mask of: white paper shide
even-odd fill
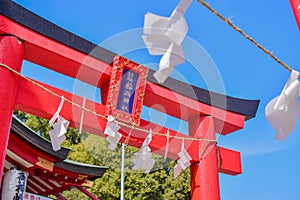
[[[109,143],[109,144],[108,148],[112,150],[116,150],[115,149],[120,140],[122,136],[118,131],[119,131],[120,127],[115,121],[114,117],[110,115],[109,117],[108,115],[107,124],[104,132],[107,136],[106,139]]]
[[[179,158],[177,162],[177,164],[174,168],[174,178],[177,178],[180,173],[188,167],[189,167],[191,163],[190,162],[191,158],[187,151],[185,150],[184,145],[184,139],[182,139],[182,143],[181,150],[178,154]]]
[[[50,132],[49,130],[49,134],[51,141],[53,150],[56,151],[60,150],[61,148],[61,143],[66,139],[65,134],[67,132],[67,128],[69,124],[69,121],[60,116],[59,114],[61,110],[64,103],[64,98],[62,97],[60,104],[57,110],[49,122],[50,126],[53,128]]]
[[[150,133],[143,143],[143,144],[140,149],[136,154],[135,152],[135,158],[133,159],[134,165],[133,169],[136,170],[140,168],[144,169],[145,171],[145,173],[149,173],[152,168],[153,168],[155,161],[152,157],[151,150],[149,146],[148,146],[150,143],[152,139],[152,134],[150,130]]]
[[[157,15],[153,14],[149,12],[145,15],[144,24],[144,35],[142,36],[145,44],[148,50],[151,55],[163,55],[160,61],[159,66],[159,70],[153,74],[159,83],[163,83],[175,67],[179,64],[185,62],[184,54],[181,46],[184,39],[188,31],[188,26],[184,16],[185,12],[193,0],[182,0],[178,5],[173,12],[170,17],[164,17]]]
[[[275,129],[277,133],[275,137],[282,141],[287,137],[289,133],[293,131],[296,123],[299,116],[300,110],[300,106],[298,102],[299,90],[299,83],[298,78],[299,72],[293,70],[285,86],[280,95],[271,100],[266,107],[265,111],[266,113],[266,117],[270,124]]]

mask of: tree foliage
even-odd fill
[[[166,160],[162,157],[153,153],[153,157],[156,161],[153,171],[146,175],[142,170],[132,171],[134,154],[138,149],[128,146],[127,145],[126,149],[124,195],[125,199],[136,200],[161,200],[165,199],[172,200],[185,200],[190,199],[190,176],[189,169],[187,169],[180,174],[175,180],[173,177],[173,169],[176,162],[174,161]],[[121,174],[120,170],[121,162],[121,145],[118,146],[115,151],[112,151],[107,148],[108,144],[105,139],[95,135],[83,133],[80,137],[76,129],[68,129],[67,135],[67,140],[62,144],[72,149],[71,150],[67,158],[69,159],[84,163],[110,167],[102,177],[95,180],[93,187],[88,190],[100,199],[111,200],[115,200],[120,199],[120,178]],[[45,138],[49,139],[49,133],[50,128],[47,120],[17,111],[13,113],[20,118],[25,124]],[[83,199],[82,200],[88,199],[86,196],[76,189],[72,189],[63,193],[65,197],[71,200]]]

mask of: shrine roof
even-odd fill
[[[13,116],[11,126],[11,130],[15,133],[13,134],[17,134],[19,138],[26,142],[31,144],[41,151],[42,151],[56,158],[56,161],[62,161],[66,159],[70,149],[64,147],[59,150],[60,151],[55,151],[53,150],[50,142],[46,139],[37,134],[31,129],[27,126],[19,119],[17,117]]]
[[[83,187],[81,186],[91,187],[94,179],[102,177],[102,176],[109,167],[98,166],[81,163],[66,159],[70,149],[62,147],[62,149],[56,152],[52,150],[51,143],[47,140],[43,138],[29,128],[17,118],[13,116],[11,127],[11,131],[7,151],[5,163],[5,171],[9,170],[10,168],[14,166],[21,169],[29,174],[27,184],[27,191],[37,194],[46,196],[53,193],[55,195],[65,190],[68,190],[72,187]]]
[[[10,0],[2,0],[0,3],[0,14],[34,31],[83,53],[88,54],[110,65],[112,64],[114,58],[117,54],[114,53],[74,34],[37,15]],[[210,91],[194,86],[188,84],[169,77],[163,84],[159,84],[160,85],[171,90],[194,100],[219,108],[244,115],[246,120],[255,117],[259,103],[259,100],[248,100],[227,96]],[[157,84],[157,82],[153,76],[154,71],[149,68],[148,81]]]

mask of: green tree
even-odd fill
[[[190,198],[190,184],[189,168],[183,172],[175,179],[173,177],[173,168],[176,163],[169,160],[165,161],[163,157],[153,154],[153,157],[156,161],[154,168],[155,171],[146,174],[140,170],[136,171],[132,170],[134,164],[132,161],[135,155],[133,154],[139,150],[133,147],[128,146],[126,147],[125,170],[125,183],[124,187],[125,191],[125,199],[131,199],[135,200],[142,199],[156,200],[163,199],[180,199],[184,200]],[[105,173],[103,177],[96,180],[94,185],[92,188],[92,192],[100,199],[120,199],[120,171],[121,145],[118,146],[115,151],[112,151],[107,148],[108,144],[106,140],[96,135],[88,135],[80,141],[85,145],[85,149],[98,160],[99,160],[101,165],[106,165],[111,168]]]

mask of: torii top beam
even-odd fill
[[[111,65],[116,54],[75,35],[25,9],[12,1],[6,0],[0,2],[0,14],[1,20],[0,33],[5,34],[11,34],[20,38],[26,42],[25,48],[25,59],[71,77],[76,78],[100,88],[109,82],[111,70]],[[162,85],[158,85],[153,76],[154,71],[150,69],[146,91],[147,89],[144,105],[150,106],[158,102],[166,109],[167,114],[186,120],[191,116],[199,113],[210,115],[215,112],[217,123],[219,119],[220,126],[217,125],[216,132],[223,134],[227,134],[243,127],[243,121],[254,117],[256,113],[259,101],[240,99],[222,95],[184,83],[172,78],[168,78]],[[79,68],[84,72],[85,76],[77,77]],[[179,104],[183,104],[180,111],[173,109],[179,106]],[[225,115],[220,113],[218,109],[227,111]],[[86,58],[88,54],[92,56],[87,62]],[[9,19],[18,23],[9,23]],[[50,42],[49,38],[53,39]],[[38,51],[38,54],[33,53]],[[215,100],[212,103],[211,99]],[[85,66],[82,66],[83,62]]]

